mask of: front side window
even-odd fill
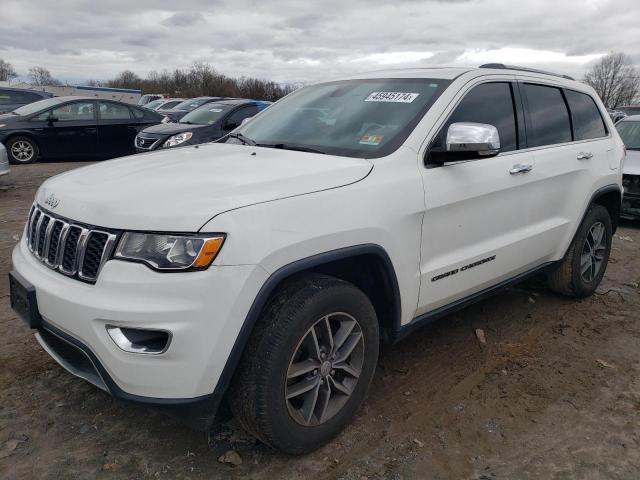
[[[596,105],[592,98],[586,94],[570,90],[565,90],[565,94],[572,114],[575,136],[575,140],[584,140],[605,137],[607,133],[604,122]]]
[[[54,108],[51,112],[51,116],[55,118],[60,122],[71,121],[94,121],[94,102],[90,101],[88,102],[78,102],[67,104],[57,108]]]
[[[301,89],[272,105],[252,121],[241,127],[238,133],[261,146],[297,150],[314,151],[318,153],[365,158],[375,158],[387,155],[397,149],[406,139],[436,99],[449,84],[450,80],[417,78],[406,79],[380,78],[347,80],[314,85]],[[240,142],[233,135],[224,140],[228,142]]]
[[[128,107],[121,105],[109,102],[99,102],[99,108],[100,118],[103,120],[126,120],[131,119],[131,113]]]
[[[616,127],[625,145],[628,150],[640,150],[640,121],[627,121],[629,120],[618,123]]]
[[[245,106],[230,114],[225,123],[228,129],[235,128],[240,125],[244,119],[252,117],[258,113],[258,110],[255,106],[251,105],[249,106]]]
[[[528,120],[527,133],[528,147],[534,147],[564,143],[572,141],[571,125],[568,111],[560,88],[531,84],[522,84],[527,101],[527,116]]]
[[[446,137],[449,126],[454,123],[463,122],[469,122],[493,125],[497,128],[500,139],[500,152],[512,151],[517,149],[517,125],[511,86],[508,82],[483,83],[475,87],[463,98],[436,137],[432,145],[431,153],[444,152],[446,148]]]

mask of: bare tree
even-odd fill
[[[636,67],[632,62],[630,57],[623,53],[611,53],[603,57],[596,63],[591,68],[585,75],[584,82],[591,86],[598,94],[607,108],[612,109],[620,106],[629,105],[638,100],[640,92],[640,73]]]
[[[142,79],[136,74],[130,70],[124,70],[114,79],[109,81],[108,84],[111,87],[119,88],[142,89]]]
[[[29,76],[31,80],[32,85],[36,86],[59,85],[62,83],[53,77],[48,69],[40,66],[36,66],[29,69]]]
[[[18,76],[14,69],[11,63],[7,62],[0,58],[0,81],[8,81]]]

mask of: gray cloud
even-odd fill
[[[640,60],[640,11],[635,0],[529,0],[525,2],[506,2],[502,0],[367,0],[299,2],[291,0],[182,0],[103,0],[99,3],[76,0],[2,0],[1,54],[24,76],[32,65],[46,65],[56,77],[76,81],[91,78],[110,78],[126,68],[143,75],[153,70],[187,66],[196,60],[209,62],[219,71],[236,76],[255,76],[283,81],[315,81],[358,71],[408,66],[412,67],[439,64],[473,64],[501,61],[551,69],[581,76],[587,63],[597,55],[611,51],[623,51]]]

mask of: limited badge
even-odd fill
[[[384,136],[380,134],[366,134],[360,139],[359,144],[376,146],[380,144],[383,140]]]

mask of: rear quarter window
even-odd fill
[[[604,122],[595,102],[589,95],[571,90],[565,90],[565,94],[570,108],[574,126],[575,140],[584,140],[605,137],[607,132]]]

